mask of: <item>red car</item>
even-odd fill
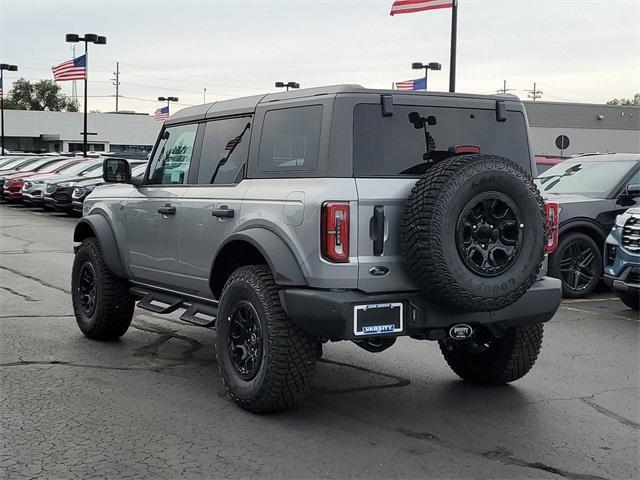
[[[536,155],[535,158],[538,175],[544,172],[550,168],[560,163],[565,160],[565,157]]]
[[[2,194],[3,198],[9,201],[15,201],[20,199],[22,195],[22,188],[24,184],[24,179],[40,174],[51,173],[66,166],[71,161],[75,159],[56,157],[43,157],[42,159],[14,173],[10,173],[2,177]]]

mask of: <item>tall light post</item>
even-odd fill
[[[107,43],[106,36],[99,36],[95,34],[85,34],[83,38],[76,34],[66,34],[66,42],[73,43],[84,42],[85,48],[85,64],[84,87],[84,126],[82,134],[83,134],[83,153],[86,157],[88,148],[87,145],[87,100],[88,96],[87,93],[88,71],[88,43],[92,43],[100,45],[103,45]]]
[[[169,109],[170,102],[178,102],[180,98],[171,96],[166,97],[160,96],[162,97],[158,97],[158,101],[166,101],[167,103],[167,108]]]
[[[412,69],[416,70],[423,69],[425,70],[425,91],[427,91],[428,70],[440,71],[442,67],[440,63],[435,62],[431,62],[427,64],[424,64],[420,62],[413,62],[412,65]]]
[[[300,84],[296,82],[276,82],[275,85],[276,88],[285,88],[286,86],[286,91],[289,91],[290,88],[294,89],[298,89],[300,88]]]
[[[17,71],[18,67],[16,65],[12,65],[3,63],[0,66],[0,88],[2,92],[0,96],[0,117],[1,143],[0,154],[4,155],[5,151],[4,130],[4,100],[5,92],[3,80],[3,74],[4,70],[11,71]]]

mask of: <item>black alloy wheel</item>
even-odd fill
[[[487,192],[472,199],[461,212],[457,225],[456,244],[459,253],[466,266],[478,275],[489,277],[497,276],[509,269],[515,262],[518,257],[522,243],[521,227],[522,223],[519,209],[513,200],[500,192]]]
[[[571,232],[560,236],[560,241],[557,249],[549,258],[549,275],[562,280],[562,293],[565,298],[584,298],[593,292],[599,283],[603,270],[601,248],[591,236],[578,232]]]
[[[596,276],[599,271],[594,264],[597,256],[590,245],[585,242],[577,241],[570,244],[564,252],[563,256],[560,262],[560,270],[563,282],[572,290],[576,292],[582,291],[588,288],[593,282]]]
[[[262,360],[263,344],[259,317],[255,309],[251,303],[245,300],[240,300],[233,309],[230,318],[229,334],[228,339],[227,346],[233,367],[237,373],[242,379],[247,381],[252,379],[258,374]]]
[[[89,317],[93,316],[97,302],[97,284],[95,268],[91,262],[85,261],[82,265],[80,270],[79,281],[80,302],[83,312]]]

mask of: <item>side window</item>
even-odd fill
[[[251,117],[241,117],[207,122],[205,130],[197,182],[199,184],[233,184],[247,159],[250,135]]]
[[[308,106],[266,111],[260,144],[258,170],[262,172],[301,171],[307,171],[316,170],[318,163],[323,109],[321,105]]]
[[[194,144],[198,125],[196,124],[191,124],[166,128],[163,134],[157,149],[151,161],[151,165],[148,184],[184,184],[187,182],[190,163],[192,158]]]
[[[631,185],[639,185],[640,183],[640,170],[638,170],[629,180],[626,185],[626,187],[630,186]]]

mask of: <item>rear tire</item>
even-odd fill
[[[447,363],[456,374],[467,382],[484,385],[498,385],[511,382],[521,378],[528,373],[535,363],[539,354],[542,343],[543,333],[543,324],[537,323],[531,325],[506,329],[504,336],[497,338],[490,333],[488,329],[479,329],[471,340],[463,341],[450,340],[440,341],[441,351]]]
[[[74,259],[72,274],[72,299],[75,316],[80,330],[89,338],[96,340],[114,340],[125,334],[131,323],[135,304],[134,298],[130,295],[128,281],[114,275],[105,262],[99,242],[94,236],[82,241]]]
[[[315,363],[321,348],[319,340],[300,329],[286,314],[281,305],[279,295],[280,288],[275,284],[271,270],[265,265],[242,266],[231,274],[222,291],[217,318],[216,356],[220,372],[229,396],[243,409],[256,413],[284,411],[298,407],[307,392],[315,370]]]
[[[564,298],[584,298],[591,294],[599,284],[603,271],[603,265],[601,249],[591,237],[583,233],[574,232],[561,237],[557,250],[549,257],[549,275],[562,281],[562,293]]]

